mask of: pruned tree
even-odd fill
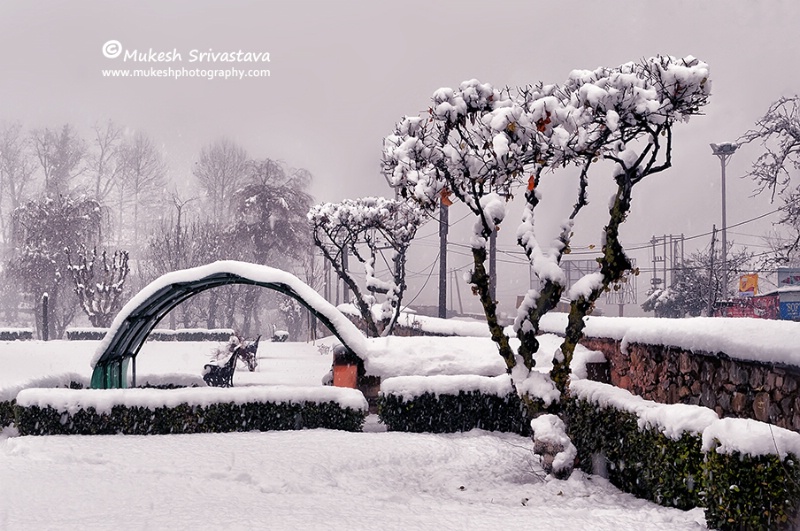
[[[113,255],[108,255],[107,251],[103,250],[98,258],[96,246],[89,253],[85,246],[81,245],[77,250],[74,264],[69,248],[65,249],[68,270],[71,274],[74,291],[78,298],[81,308],[88,318],[93,327],[108,328],[121,307],[123,301],[122,296],[127,278],[130,271],[128,264],[129,257],[127,251],[122,250],[114,251]]]
[[[756,121],[755,127],[747,132],[738,139],[740,143],[758,142],[764,151],[753,163],[748,174],[755,182],[757,193],[769,192],[772,201],[778,199],[781,203],[782,216],[778,223],[788,233],[775,248],[771,256],[773,264],[786,264],[797,260],[800,249],[800,182],[795,175],[800,169],[800,96],[790,97],[783,97],[772,103],[766,113]]]
[[[314,243],[337,274],[347,285],[354,295],[356,306],[365,322],[368,334],[373,337],[391,334],[400,312],[402,299],[406,289],[405,270],[408,249],[423,219],[422,214],[418,209],[406,202],[376,197],[368,197],[336,203],[326,203],[314,206],[308,213],[308,220],[311,225]],[[347,256],[354,256],[365,268],[364,291],[346,266]],[[378,294],[385,296],[377,322],[371,310]],[[389,275],[389,280],[383,280],[377,276],[378,257],[382,258]],[[388,251],[389,258],[384,257],[383,250]]]
[[[608,222],[601,233],[603,244],[600,271],[583,278],[567,293],[572,302],[564,344],[556,354],[551,377],[562,395],[566,392],[572,354],[584,327],[584,318],[602,293],[632,269],[619,238],[619,230],[630,209],[633,187],[647,177],[671,167],[672,125],[698,113],[707,101],[710,87],[707,65],[693,58],[658,57],[645,61],[591,71],[574,71],[563,85],[538,85],[516,90],[500,90],[472,79],[456,89],[440,89],[433,95],[433,104],[425,116],[406,117],[384,142],[384,172],[401,197],[431,211],[437,207],[442,196],[453,196],[464,203],[476,217],[472,246],[473,266],[470,279],[474,292],[479,296],[491,333],[510,372],[522,363],[528,372],[534,365],[533,354],[539,348],[535,338],[541,316],[555,306],[565,289],[565,276],[559,262],[569,247],[574,220],[587,202],[588,174],[594,163],[602,159],[613,161],[616,191],[610,205]],[[527,293],[515,322],[515,332],[522,346],[515,352],[497,318],[496,301],[492,300],[486,268],[487,240],[506,216],[506,203],[522,194],[526,207],[516,235],[543,287]],[[533,213],[542,198],[538,185],[546,172],[574,164],[580,168],[577,196],[553,245],[544,248],[536,239]]]

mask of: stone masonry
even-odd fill
[[[622,353],[619,341],[602,338],[586,338],[581,342],[589,349],[602,351],[609,363],[610,383],[646,399],[666,404],[679,403],[705,406],[716,411],[720,417],[750,418],[800,432],[800,368],[732,359],[722,353],[693,352],[674,347],[639,344],[628,344],[627,353]]]

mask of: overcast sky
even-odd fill
[[[338,201],[347,197],[392,194],[379,172],[382,139],[402,116],[426,110],[433,90],[473,78],[500,86],[563,82],[571,70],[611,66],[660,54],[679,56],[693,55],[710,64],[714,90],[706,115],[675,127],[674,168],[644,181],[635,194],[632,214],[623,234],[627,245],[636,248],[658,234],[700,235],[720,225],[720,167],[708,143],[734,140],[750,127],[775,99],[800,92],[800,42],[796,35],[800,6],[795,0],[645,1],[461,1],[247,2],[243,1],[35,2],[3,0],[0,11],[0,121],[19,121],[28,128],[73,123],[86,134],[93,123],[109,119],[152,136],[165,149],[172,178],[186,182],[201,146],[225,135],[242,144],[253,157],[270,157],[310,171],[314,176],[312,192],[318,201]],[[269,63],[232,64],[237,68],[268,68],[270,77],[239,79],[106,78],[101,70],[115,68],[197,68],[189,60],[190,51],[269,52]],[[728,225],[749,219],[776,208],[764,197],[751,198],[752,184],[740,178],[759,152],[749,145],[735,154],[728,167]],[[576,227],[576,245],[596,244],[610,190],[599,184],[589,190],[593,208]],[[181,63],[137,63],[104,57],[103,45],[114,39],[126,50],[182,53]],[[414,273],[417,292],[435,255],[435,227],[425,226]],[[510,265],[497,293],[506,299],[524,291],[528,277],[524,267]],[[774,217],[738,227],[728,240],[756,245]],[[542,227],[555,226],[563,215],[556,212],[543,216]],[[708,245],[709,236],[687,241],[687,251]],[[646,249],[632,252],[644,269],[651,257]],[[469,257],[457,254],[449,259],[455,268],[467,264]],[[544,191],[569,202],[568,191],[555,188]],[[512,250],[513,242],[501,238],[501,249]],[[639,278],[640,287],[649,283],[649,273]],[[451,221],[463,217],[455,208]]]

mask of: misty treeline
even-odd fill
[[[43,318],[42,303],[46,297],[48,337],[57,339],[70,326],[108,326],[121,305],[134,293],[165,272],[201,265],[219,259],[244,260],[288,269],[313,286],[321,281],[321,262],[314,259],[306,215],[313,201],[307,190],[312,174],[275,160],[252,158],[242,147],[225,138],[208,143],[186,167],[168,167],[165,148],[145,132],[132,130],[109,120],[83,130],[71,124],[31,129],[20,123],[0,123],[0,236],[3,268],[0,274],[0,326],[33,326],[42,337]],[[211,290],[186,301],[168,315],[162,326],[181,327],[233,328],[243,335],[271,333],[274,326],[286,327],[296,337],[307,322],[300,306],[281,301],[282,295],[250,286],[232,286]]]

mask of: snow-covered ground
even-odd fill
[[[214,528],[241,529],[511,529],[676,530],[705,529],[702,510],[682,511],[664,508],[622,493],[603,479],[577,472],[567,481],[547,480],[538,465],[529,439],[520,436],[479,431],[446,435],[389,433],[371,416],[363,434],[326,430],[162,436],[93,436],[11,437],[0,435],[0,529],[111,528],[115,529]],[[90,375],[89,363],[99,342],[0,342],[0,390],[36,377],[69,372]],[[235,384],[319,385],[330,367],[330,352],[321,352],[318,345],[299,343],[261,343],[257,372],[238,370]],[[138,375],[176,373],[199,375],[215,345],[207,343],[148,342],[138,357]]]

